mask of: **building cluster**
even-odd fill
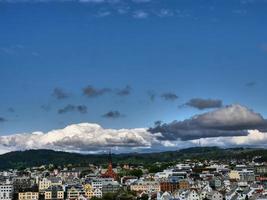
[[[66,168],[49,170],[42,166],[27,169],[22,171],[14,170],[8,170],[0,172],[0,200],[42,200],[88,200],[93,198],[97,198],[101,199],[105,194],[114,193],[119,194],[119,191],[128,191],[134,194],[134,199],[179,200],[267,200],[267,163],[262,163],[250,162],[244,161],[242,164],[233,162],[229,163],[225,163],[217,161],[203,161],[203,162],[187,160],[169,167],[162,171],[155,173],[149,173],[149,170],[141,166],[130,167],[129,165],[119,166],[113,169],[111,159],[107,168],[103,170],[100,166],[90,165],[87,167]],[[139,177],[127,175],[117,175],[123,170],[132,170],[138,169],[143,171],[143,175]]]

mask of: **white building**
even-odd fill
[[[207,194],[207,198],[210,200],[223,200],[223,195],[219,192],[217,191],[213,191]]]
[[[13,188],[12,184],[6,183],[4,184],[0,184],[0,200],[12,200],[13,192]]]
[[[200,200],[200,196],[196,190],[192,189],[190,190],[182,190],[178,192],[179,193],[175,195],[177,199],[178,197],[181,200]]]
[[[95,190],[94,188],[93,195],[94,196],[100,198],[102,197],[102,190],[100,188],[96,188]]]

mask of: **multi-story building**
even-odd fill
[[[181,200],[200,200],[200,197],[197,191],[198,190],[192,189],[190,190],[180,190],[177,195],[177,198]]]
[[[102,194],[102,190],[98,188],[94,190],[93,196],[98,197],[96,198],[101,198],[103,193]]]
[[[13,194],[13,185],[9,183],[3,183],[1,184],[0,185],[0,200],[12,200]]]
[[[113,181],[111,182],[103,182],[102,185],[102,193],[104,194],[109,193],[113,193],[118,191],[120,187],[120,185],[117,181]]]
[[[82,185],[71,185],[73,186],[68,186],[66,187],[66,191],[67,199],[70,200],[75,200],[80,196],[85,194],[84,189]]]
[[[196,190],[192,190],[188,193],[187,198],[187,200],[200,200],[200,197],[197,191]]]
[[[61,172],[60,170],[59,176],[65,179],[66,178],[70,176],[77,178],[78,178],[81,172],[78,170],[62,170]]]
[[[94,190],[91,184],[87,184],[83,185],[83,186],[85,194],[86,197],[90,199],[91,198],[94,196]]]
[[[236,181],[240,180],[240,176],[238,172],[239,171],[233,170],[231,170],[228,174],[229,179],[232,180],[236,180]]]
[[[44,194],[45,198],[45,200],[63,200],[64,198],[64,191],[62,187],[63,186],[53,185],[51,186],[45,190]]]
[[[179,183],[178,181],[174,181],[170,180],[166,179],[168,180],[164,180],[160,182],[160,190],[164,192],[166,191],[169,192],[173,192],[179,188]]]
[[[263,175],[267,174],[267,165],[259,165],[261,166],[256,166],[255,168],[255,172],[258,174]]]
[[[114,179],[112,178],[94,178],[91,183],[91,184],[94,190],[95,189],[97,188],[102,189],[104,183],[109,183],[114,182]]]
[[[184,180],[179,180],[178,185],[179,183],[179,189],[189,189],[190,187],[190,185],[187,179],[182,179]]]
[[[215,189],[220,188],[222,186],[222,182],[218,177],[214,177],[209,183],[210,187],[214,188]]]
[[[212,200],[223,200],[224,197],[220,192],[216,191],[212,191],[208,193],[207,192],[207,197],[206,195],[207,199]]]
[[[139,180],[137,181],[130,186],[130,188],[132,191],[143,192],[149,192],[147,193],[155,192],[159,192],[160,190],[160,183],[156,181],[145,181]]]
[[[40,192],[45,190],[51,186],[51,181],[48,179],[47,178],[43,178],[43,179],[39,181],[39,190]]]
[[[41,192],[47,189],[51,186],[60,186],[62,185],[62,181],[60,177],[50,177],[46,178],[43,178],[43,179],[39,181],[39,191]]]
[[[39,198],[39,193],[37,192],[19,192],[18,195],[18,200],[38,200]]]
[[[243,169],[243,170],[238,172],[240,176],[240,181],[244,181],[251,182],[255,181],[255,175],[253,170],[249,170]]]

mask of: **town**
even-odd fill
[[[256,157],[251,160],[232,160],[228,162],[216,160],[209,160],[201,161],[189,159],[161,167],[161,163],[154,163],[150,169],[148,169],[141,165],[137,165],[125,164],[116,166],[116,163],[112,163],[112,155],[107,156],[107,166],[99,166],[88,163],[88,166],[83,167],[65,166],[44,165],[23,169],[13,169],[5,170],[0,172],[0,200],[36,200],[40,199],[49,200],[71,200],[130,199],[138,199],[143,200],[147,199],[166,200],[176,199],[181,200],[267,200],[267,164]]]

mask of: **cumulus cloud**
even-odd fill
[[[200,110],[206,109],[209,108],[218,108],[222,107],[222,101],[217,99],[206,99],[198,98],[194,98],[185,103],[185,105],[196,108]]]
[[[161,124],[157,125],[153,128],[148,129],[153,133],[162,133],[163,137],[162,140],[176,140],[178,137],[182,140],[191,140],[195,139],[211,137],[240,136],[244,136],[248,135],[248,130],[255,129],[263,131],[267,130],[267,123],[265,119],[259,114],[251,110],[246,107],[236,104],[228,106],[218,109],[214,111],[203,113],[205,114],[196,115],[189,119],[182,121],[174,121],[170,123]]]
[[[247,130],[247,135],[232,136],[226,137],[224,135],[217,137],[206,137],[190,139],[185,141],[181,139],[177,138],[174,140],[161,140],[164,135],[160,133],[151,133],[145,128],[123,129],[106,129],[97,124],[85,123],[80,124],[76,124],[70,125],[62,129],[53,130],[46,133],[42,132],[24,133],[4,136],[0,136],[0,154],[3,153],[16,150],[37,149],[49,149],[65,151],[86,152],[95,153],[104,151],[108,149],[112,148],[118,152],[129,152],[133,151],[146,152],[172,150],[196,146],[210,146],[231,147],[242,146],[255,147],[259,146],[263,147],[267,147],[267,132],[263,132],[256,129]]]
[[[74,112],[76,111],[82,114],[88,113],[87,112],[87,106],[83,105],[77,105],[77,106],[75,105],[69,104],[64,107],[60,109],[58,109],[58,114],[62,114],[70,112]]]
[[[245,136],[224,137],[212,138],[203,138],[199,140],[193,140],[192,143],[199,144],[199,143],[203,146],[211,146],[230,147],[245,147],[243,146],[252,147],[262,147],[266,148],[267,146],[267,133],[265,132],[261,132],[258,130],[248,130],[248,134]]]
[[[104,114],[103,117],[108,118],[115,119],[125,116],[123,115],[118,111],[114,110],[116,111],[110,111]]]
[[[178,97],[175,93],[167,92],[168,93],[163,93],[161,96],[162,98],[168,101],[173,101],[177,99],[178,99]]]
[[[6,136],[0,136],[0,144],[3,148],[7,148],[13,150],[36,149],[43,149],[41,148],[58,150],[77,151],[95,151],[104,150],[109,147],[130,148],[148,148],[155,144],[160,142],[156,139],[156,135],[149,133],[145,128],[127,129],[105,129],[97,124],[82,123],[68,126],[63,129],[53,130],[47,133],[39,132],[28,133],[22,134],[18,134]]]
[[[53,91],[52,96],[55,97],[55,98],[61,100],[59,99],[64,99],[69,97],[69,94],[64,91],[63,89],[59,88],[55,88]]]
[[[109,88],[96,88],[90,85],[86,87],[83,90],[83,94],[88,97],[97,97],[105,94],[111,92],[111,89]]]
[[[267,122],[261,115],[242,105],[234,104],[217,109],[203,114],[197,115],[183,121],[174,121],[170,123],[164,123],[157,121],[154,128],[112,129],[106,129],[97,124],[86,123],[74,124],[62,129],[53,130],[46,133],[42,132],[24,133],[4,136],[0,136],[0,153],[14,150],[37,149],[49,149],[66,151],[89,152],[100,152],[113,147],[117,152],[144,151],[149,151],[172,150],[179,148],[183,148],[201,145],[204,146],[212,146],[229,147],[242,146],[257,147],[255,146],[267,147]],[[84,108],[70,105],[68,109],[72,111],[78,111],[83,112]],[[115,111],[106,114],[112,117],[121,115]],[[6,121],[4,118],[0,118],[0,122]]]

